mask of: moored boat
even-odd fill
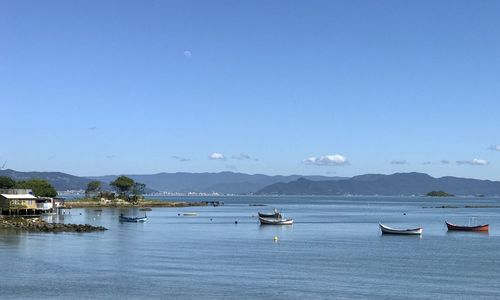
[[[277,218],[275,219],[281,218],[281,214],[277,209],[273,209],[275,210],[271,213],[262,212],[258,212],[259,217],[266,218]]]
[[[122,213],[119,217],[119,221],[124,222],[145,222],[147,221],[147,217],[146,215],[143,217],[129,217],[123,216],[123,214]]]
[[[382,233],[385,234],[392,234],[411,235],[421,235],[423,231],[423,228],[422,228],[402,229],[392,228],[379,223],[380,228]]]
[[[259,222],[260,220],[261,225],[292,225],[293,223],[293,219],[277,218],[267,218],[259,217]]]
[[[489,231],[489,224],[476,225],[472,226],[458,225],[445,221],[448,230],[451,231],[473,231],[484,232]]]
[[[189,216],[193,217],[198,215],[198,213],[194,212],[187,212],[183,213],[183,216]]]

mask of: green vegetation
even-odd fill
[[[92,181],[87,184],[87,187],[85,191],[86,196],[89,197],[92,195],[97,195],[101,190],[101,182],[99,181]]]
[[[115,198],[115,193],[107,191],[102,191],[98,194],[97,198],[101,199],[110,200],[114,200]]]
[[[24,181],[20,181],[16,182],[16,181],[9,177],[4,176],[0,176],[0,188],[5,189],[32,189],[34,196],[41,197],[57,197],[57,192],[51,184],[47,180],[41,179],[32,179]]]
[[[451,194],[450,194],[443,191],[432,191],[428,193],[427,192],[426,196],[431,197],[451,197],[455,195]]]
[[[15,187],[16,183],[12,178],[5,176],[0,176],[0,189],[11,189]]]
[[[132,179],[126,176],[121,175],[115,180],[110,183],[111,186],[114,187],[117,192],[128,201],[134,203],[138,202],[141,198],[141,196],[144,192],[146,184],[136,182]]]
[[[121,175],[123,176],[119,176],[115,181],[110,182],[110,186],[114,187],[120,194],[128,194],[134,185],[135,181],[129,177],[125,176]]]
[[[38,197],[55,197],[57,196],[57,192],[54,188],[48,181],[41,179],[31,179],[24,181],[20,181],[16,183],[15,188],[24,189],[30,189],[32,190],[34,195]]]

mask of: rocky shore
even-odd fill
[[[77,232],[82,233],[87,232],[104,231],[108,229],[101,226],[94,226],[86,224],[72,224],[50,223],[44,221],[38,218],[9,217],[0,217],[0,229],[5,229],[18,230],[32,232]]]

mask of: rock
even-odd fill
[[[7,229],[14,228],[18,230],[37,232],[85,232],[104,231],[108,229],[101,226],[94,226],[87,224],[70,224],[52,223],[48,223],[40,219],[27,219],[20,217],[10,217],[0,216],[1,221],[0,224],[0,229]]]

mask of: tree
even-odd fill
[[[138,195],[142,195],[144,192],[146,185],[142,183],[135,182],[132,190],[132,194],[138,196]]]
[[[110,185],[116,189],[119,193],[125,196],[128,196],[136,181],[126,176],[121,175],[123,176],[120,176],[115,180],[111,182],[110,181]]]
[[[57,192],[51,184],[47,181],[43,179],[29,179],[31,180],[21,181],[17,182],[15,187],[17,188],[24,189],[30,189],[32,190],[34,195],[38,197],[55,197],[57,196]]]
[[[426,196],[433,197],[451,197],[455,195],[451,194],[450,194],[446,192],[439,190],[441,191],[432,191],[426,194]]]
[[[88,198],[91,195],[95,195],[100,192],[101,188],[101,182],[99,181],[92,181],[87,184],[87,188],[85,192]]]
[[[5,176],[0,176],[0,189],[11,189],[15,187],[16,183],[12,178]]]
[[[141,197],[141,196],[144,192],[146,184],[135,182],[132,189],[132,195],[133,196],[129,197],[129,201],[136,203],[140,201]]]

